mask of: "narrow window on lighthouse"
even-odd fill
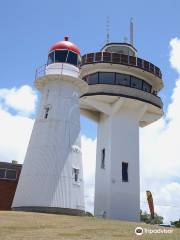
[[[122,181],[124,182],[128,182],[128,163],[126,162],[122,162]]]
[[[70,63],[76,66],[77,66],[77,56],[78,58],[77,54],[73,53],[74,52],[69,51],[67,61],[67,63]]]
[[[67,55],[68,51],[66,50],[56,50],[55,53],[55,62],[66,62]]]
[[[105,148],[101,150],[101,168],[104,169],[105,169]]]
[[[49,112],[50,108],[49,107],[45,107],[44,119],[47,119],[48,117]]]
[[[78,182],[79,176],[79,169],[73,168],[73,177],[75,182]]]
[[[54,63],[54,53],[56,52],[52,51],[54,52],[49,53],[48,57],[48,61],[47,65]]]

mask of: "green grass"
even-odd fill
[[[146,239],[154,240],[158,239],[167,240],[165,239],[174,240],[180,240],[180,229],[173,229],[173,234],[145,234],[142,236],[136,236],[134,231],[137,226],[141,226],[143,228],[148,228],[152,229],[161,227],[144,224],[120,221],[106,220],[98,219],[91,217],[81,217],[61,215],[45,214],[34,213],[16,212],[6,212],[0,211],[0,240],[56,240],[84,240],[89,239],[96,240],[123,240]]]

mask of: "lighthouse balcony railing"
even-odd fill
[[[57,74],[58,75],[63,75],[61,74],[67,75],[65,74],[70,75],[78,77],[79,75],[79,69],[76,67],[70,64],[56,63],[52,64],[48,64],[50,65],[45,64],[36,69],[35,76],[35,80],[39,78],[43,77],[47,75]]]
[[[97,63],[105,63],[122,64],[124,65],[136,67],[148,72],[149,72],[161,79],[162,79],[162,74],[160,69],[152,63],[140,58],[128,55],[116,53],[102,52],[96,52],[94,53],[89,53],[82,56],[82,61],[81,65]]]

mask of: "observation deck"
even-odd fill
[[[89,53],[82,56],[82,63],[81,65],[83,66],[87,64],[101,63],[105,63],[120,64],[128,66],[137,68],[150,73],[159,78],[162,79],[162,74],[159,68],[153,64],[152,63],[140,58],[123,54],[106,52],[97,52],[93,53]]]
[[[163,104],[161,99],[158,95],[158,92],[163,88],[162,74],[160,69],[152,63],[138,57],[134,53],[134,56],[115,52],[102,51],[100,52],[89,53],[82,56],[82,59],[80,71],[80,77],[89,84],[88,92],[81,96],[80,100],[81,112],[85,115],[92,116],[97,119],[100,112],[89,102],[100,102],[103,104],[108,104],[111,106],[120,99],[133,104],[136,102],[147,104],[146,117],[140,121],[140,126],[143,127],[160,118],[163,114]]]
[[[134,99],[149,103],[161,109],[163,108],[163,104],[161,98],[157,96],[158,92],[163,86],[162,75],[161,71],[158,67],[151,63],[143,59],[133,56],[118,53],[104,52],[97,52],[93,53],[89,53],[82,56],[81,71],[81,78],[89,84],[89,88],[88,92],[83,96],[107,95],[112,96],[116,96]]]

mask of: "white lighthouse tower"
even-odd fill
[[[67,36],[63,41],[58,42],[51,47],[48,56],[48,62],[46,66],[38,70],[36,77],[35,84],[42,95],[39,109],[30,140],[22,170],[12,207],[13,209],[17,210],[64,213],[71,214],[83,214],[84,210],[83,175],[82,165],[80,135],[80,120],[79,97],[86,92],[88,86],[86,82],[79,78],[80,51],[77,46],[68,41]]]
[[[151,63],[137,57],[137,51],[133,45],[132,31],[131,34],[131,44],[125,43],[107,43],[100,52],[85,54],[82,58],[81,76],[89,85],[88,93],[84,94],[81,98],[81,113],[98,123],[97,138],[97,152],[96,165],[95,188],[95,215],[99,217],[104,217],[123,220],[136,221],[140,221],[140,185],[139,162],[139,127],[144,127],[159,119],[163,114],[163,105],[161,100],[157,95],[163,86],[162,77],[160,69]]]

